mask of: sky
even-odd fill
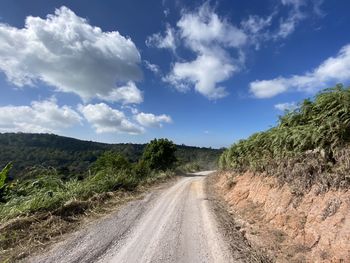
[[[247,1],[231,0],[212,1],[158,0],[139,1],[133,0],[105,1],[89,0],[53,1],[41,0],[1,0],[0,8],[0,132],[18,132],[51,133],[87,140],[111,143],[131,142],[144,143],[154,138],[169,138],[176,143],[217,148],[227,147],[236,141],[276,125],[278,118],[284,111],[294,109],[304,98],[312,98],[319,90],[341,83],[349,87],[350,79],[350,2],[346,0],[251,0]]]

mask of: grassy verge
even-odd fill
[[[149,176],[137,181],[133,179],[128,178],[126,174],[121,171],[116,174],[109,174],[105,172],[102,177],[101,172],[81,182],[76,181],[58,185],[56,189],[50,191],[54,192],[48,196],[47,189],[38,192],[36,190],[34,195],[25,199],[9,202],[2,206],[0,212],[1,216],[0,233],[0,262],[15,262],[26,257],[36,251],[43,249],[52,243],[57,241],[63,234],[73,231],[79,227],[82,223],[111,212],[126,202],[140,197],[153,186],[168,180],[175,176],[174,172],[169,171],[163,172],[154,172]]]
[[[154,139],[146,146],[142,158],[136,163],[130,163],[121,153],[106,152],[91,166],[84,179],[80,180],[72,178],[67,180],[54,169],[42,168],[37,168],[30,172],[24,179],[14,182],[8,181],[8,174],[12,164],[7,165],[0,173],[0,261],[15,261],[26,256],[30,252],[37,248],[43,247],[58,236],[75,228],[85,215],[103,209],[108,204],[115,206],[139,196],[153,184],[172,177],[174,173],[170,168],[174,168],[176,161],[175,153],[176,147],[172,142],[166,139]]]

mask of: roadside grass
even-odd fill
[[[109,151],[104,153],[91,167],[84,179],[80,180],[76,179],[64,180],[61,175],[53,168],[38,167],[29,172],[28,176],[21,180],[11,182],[8,177],[8,172],[11,167],[11,163],[0,172],[0,262],[13,262],[27,256],[29,252],[32,253],[35,248],[44,247],[52,240],[66,232],[74,229],[87,214],[103,212],[107,204],[114,208],[122,203],[139,196],[156,183],[166,180],[175,175],[173,169],[176,162],[175,152],[176,148],[171,141],[164,139],[153,139],[145,148],[144,156],[136,163],[130,163],[122,154]]]
[[[276,176],[283,183],[291,183],[301,193],[309,189],[313,184],[318,183],[324,191],[331,188],[350,188],[350,178],[349,174],[350,168],[349,156],[350,150],[350,87],[345,88],[339,83],[336,87],[324,90],[315,96],[314,100],[307,99],[302,102],[297,109],[285,112],[279,119],[278,125],[266,131],[253,134],[247,139],[241,140],[234,144],[221,155],[219,165],[222,170],[230,170],[240,174],[249,171],[255,173]]]
[[[28,182],[22,187],[27,187],[25,195],[16,196],[16,198],[12,198],[7,202],[0,205],[0,222],[3,222],[18,216],[25,216],[35,212],[53,211],[71,200],[86,200],[93,195],[104,192],[111,191],[118,189],[132,190],[141,182],[134,177],[124,171],[118,171],[114,173],[111,171],[102,171],[93,176],[91,176],[82,181],[75,180],[64,183],[58,179],[51,179],[56,175],[49,171],[45,178]],[[18,192],[24,189],[17,189]],[[45,185],[41,184],[45,181]]]
[[[178,169],[183,172],[186,173],[198,172],[199,171],[204,169],[196,162],[191,162],[189,163],[188,163],[181,165]]]
[[[116,209],[126,202],[140,197],[153,186],[174,177],[175,173],[172,171],[153,172],[148,176],[141,179],[137,179],[124,171],[106,171],[98,172],[95,176],[91,176],[82,181],[72,181],[64,183],[54,180],[56,182],[50,184],[50,187],[41,187],[41,191],[33,191],[33,194],[14,199],[4,204],[0,204],[0,262],[16,262],[32,253],[46,247],[64,234],[74,230],[85,220],[90,220],[110,212]]]

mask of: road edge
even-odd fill
[[[263,251],[258,248],[254,247],[245,237],[243,232],[241,231],[241,227],[235,221],[233,217],[229,212],[229,207],[220,195],[217,190],[215,186],[218,178],[218,173],[214,172],[206,177],[205,180],[204,189],[207,194],[208,201],[209,207],[212,211],[218,224],[218,228],[222,235],[224,239],[227,243],[233,257],[237,262],[252,263],[269,263],[274,262]]]

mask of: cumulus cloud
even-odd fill
[[[324,0],[280,0],[279,4],[274,8],[271,14],[263,17],[256,15],[250,15],[237,26],[233,25],[229,20],[218,15],[210,5],[209,1],[204,2],[201,6],[193,11],[182,11],[181,17],[174,28],[168,25],[164,34],[157,33],[147,38],[146,42],[149,46],[172,49],[184,47],[194,54],[195,58],[191,60],[178,58],[178,53],[175,57],[176,61],[172,63],[170,72],[161,78],[180,91],[186,92],[192,88],[196,91],[210,99],[219,99],[229,94],[222,83],[244,68],[246,51],[247,47],[255,46],[257,50],[266,42],[284,39],[294,32],[299,23],[306,18],[310,11],[319,15],[321,11],[320,6]],[[283,92],[286,88],[282,80],[276,79],[270,96]],[[257,82],[253,85],[257,91],[265,90],[264,85],[269,84],[264,82]]]
[[[114,101],[119,101],[135,103],[135,96],[129,96],[128,92],[135,92],[136,86],[132,89],[119,88],[115,85],[122,85],[130,81],[137,81],[143,76],[139,66],[141,60],[139,52],[132,40],[121,35],[116,31],[104,32],[98,27],[91,26],[86,19],[79,17],[67,7],[61,7],[52,14],[43,19],[39,17],[27,16],[24,28],[17,28],[0,22],[0,70],[4,72],[10,82],[21,87],[25,85],[35,86],[39,80],[53,87],[62,92],[71,92],[76,94],[86,101],[96,97],[106,98],[110,93],[114,94]],[[131,101],[126,100],[131,97]],[[139,97],[136,101],[140,101]]]
[[[313,91],[324,88],[339,82],[350,81],[350,43],[342,48],[335,57],[331,57],[327,59],[316,68],[313,70],[302,75],[294,75],[288,78],[280,77],[270,80],[258,80],[250,83],[250,91],[258,98],[269,98],[292,89],[299,91]]]
[[[123,133],[135,134],[139,134],[144,132],[144,128],[134,123],[130,122],[127,118],[124,113],[116,109],[111,108],[111,107],[104,103],[95,104],[81,105],[78,106],[79,111],[83,114],[86,119],[92,126],[95,129],[96,133],[112,133],[116,132]]]
[[[101,94],[97,94],[97,97],[103,100],[113,102],[120,102],[123,104],[131,104],[129,103],[138,104],[142,102],[143,102],[143,97],[142,93],[136,86],[134,82],[130,81],[124,86],[120,86],[122,87],[115,88],[110,91],[107,96]]]
[[[289,111],[293,110],[297,108],[297,104],[294,102],[289,102],[285,103],[281,103],[274,105],[275,108],[281,111]]]
[[[180,91],[187,91],[193,87],[196,91],[210,99],[218,99],[224,97],[228,94],[225,88],[218,84],[228,79],[236,72],[240,70],[243,56],[239,56],[237,59],[233,59],[230,55],[227,49],[231,48],[240,49],[245,43],[247,38],[244,32],[233,25],[227,20],[218,16],[207,2],[193,12],[183,12],[181,17],[177,24],[177,29],[176,34],[183,45],[195,54],[196,58],[191,61],[178,61],[173,64],[171,72],[162,79],[169,83]]]
[[[43,132],[52,133],[62,131],[62,130],[81,123],[82,117],[75,111],[67,106],[58,106],[55,98],[41,101],[33,101],[30,106],[6,106],[0,107],[0,132],[22,132],[45,133]]]
[[[171,123],[172,121],[171,117],[167,115],[164,114],[160,115],[155,115],[151,113],[145,113],[141,112],[135,115],[135,117],[138,123],[146,127],[162,127],[163,123]]]
[[[210,99],[217,99],[225,97],[228,93],[223,86],[217,86],[217,83],[222,82],[232,76],[233,72],[238,71],[238,68],[234,65],[230,59],[225,56],[225,54],[220,55],[208,54],[202,54],[197,57],[197,59],[191,62],[175,63],[171,73],[163,79],[171,84],[181,91],[187,91],[194,84],[196,91]]]
[[[184,39],[186,45],[190,46],[193,51],[205,52],[214,45],[220,44],[227,47],[239,47],[246,43],[246,35],[239,29],[233,25],[227,20],[218,16],[206,1],[198,10],[194,12],[183,13],[183,14],[177,25],[180,30],[181,37]]]

